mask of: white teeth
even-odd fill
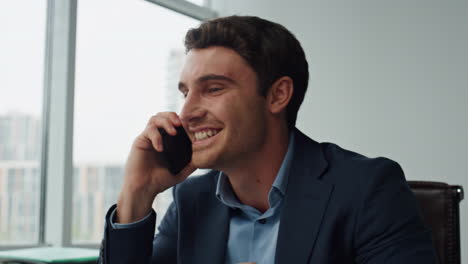
[[[204,130],[206,131],[196,132],[194,135],[196,140],[202,140],[215,135],[219,132],[215,130]]]

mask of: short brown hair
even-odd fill
[[[292,98],[287,107],[286,111],[287,121],[290,128],[294,127],[297,119],[297,113],[305,95],[307,89],[309,76],[308,65],[304,52],[299,42],[291,32],[281,25],[253,16],[229,16],[204,22],[198,27],[189,30],[185,37],[185,47],[187,52],[193,49],[198,49],[207,48],[211,46],[223,46],[231,49],[238,53],[253,69],[257,73],[259,84],[258,83],[260,93],[265,96],[273,83],[281,77],[288,76],[293,80],[294,86],[294,90]]]

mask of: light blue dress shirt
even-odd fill
[[[282,207],[287,185],[291,161],[294,150],[294,134],[292,131],[290,135],[288,148],[278,173],[269,192],[268,197],[270,208],[262,214],[260,211],[250,206],[242,204],[237,198],[234,193],[228,178],[224,173],[220,172],[217,185],[216,195],[219,200],[234,210],[231,215],[226,255],[226,263],[231,264],[243,262],[254,262],[258,264],[269,264],[274,263],[280,219],[280,212]]]
[[[294,132],[290,132],[289,142],[287,151],[277,175],[269,192],[268,197],[270,208],[262,214],[261,212],[250,206],[242,204],[237,198],[234,193],[228,178],[224,173],[220,172],[216,189],[216,196],[220,201],[234,210],[231,215],[226,254],[226,264],[232,264],[246,262],[254,262],[257,264],[269,264],[274,263],[280,219],[280,212],[285,195],[294,148]],[[111,224],[113,229],[120,229],[136,227],[148,221],[150,214],[144,218],[136,222],[128,224],[119,224],[114,222],[115,209],[111,216]]]

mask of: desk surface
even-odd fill
[[[10,261],[6,263],[15,263],[12,261],[17,261],[17,263],[84,263],[95,262],[98,258],[99,254],[99,250],[89,249],[75,248],[53,247],[43,247],[39,248],[35,248],[14,250],[0,251],[0,263],[5,262],[6,260]]]

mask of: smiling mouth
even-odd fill
[[[214,136],[218,134],[221,130],[222,129],[203,129],[205,130],[198,131],[194,133],[193,132],[194,138],[194,142],[197,142],[205,140]]]

